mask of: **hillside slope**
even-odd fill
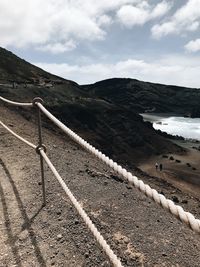
[[[199,236],[154,202],[137,190],[120,179],[115,173],[93,156],[72,142],[66,137],[55,136],[51,131],[44,129],[43,135],[48,155],[68,186],[117,255],[121,258],[124,267],[152,267],[161,266],[170,267],[174,266],[185,267],[191,266],[199,267],[200,261],[200,247]],[[0,237],[0,258],[1,266],[18,266],[25,267],[30,266],[47,267],[51,266],[62,267],[95,267],[100,266],[112,267],[107,258],[98,245],[49,169],[45,167],[45,175],[47,198],[47,204],[46,208],[41,208],[42,194],[39,162],[39,158],[35,151],[27,146],[0,127],[1,144],[0,149]],[[177,198],[185,210],[192,211],[195,216],[199,217],[199,203],[195,198],[180,191],[169,184],[154,177],[143,175],[142,179],[170,199]],[[3,122],[8,125],[16,132],[30,141],[37,145],[37,125],[26,120],[16,112],[0,106],[0,112]],[[132,168],[134,174],[138,175]]]
[[[87,91],[92,96],[95,98],[98,97],[107,101],[110,101],[111,103],[119,105],[127,109],[132,110],[138,112],[142,112],[149,111],[166,113],[171,112],[178,114],[186,115],[190,115],[200,117],[200,89],[194,89],[190,88],[175,86],[165,85],[140,81],[135,79],[130,79],[114,78],[94,83],[94,84],[82,86],[83,90]]]
[[[135,102],[128,96],[127,91],[117,83],[112,84],[113,92],[119,90],[120,94],[110,94],[109,88],[99,93],[79,85],[74,82],[62,79],[58,82],[55,82],[55,77],[32,65],[22,60],[6,50],[1,48],[0,53],[0,58],[4,58],[0,63],[1,74],[5,81],[0,86],[0,94],[4,97],[15,100],[22,101],[30,101],[37,96],[43,98],[45,105],[60,119],[70,127],[81,135],[108,155],[112,157],[131,164],[135,163],[142,158],[147,157],[153,154],[164,153],[183,150],[178,147],[158,134],[153,128],[150,123],[143,122],[142,117],[137,114],[132,107]],[[20,83],[17,87],[13,88],[10,78],[17,80],[25,79],[30,82],[24,86],[24,83]],[[34,74],[38,81],[42,80],[44,77],[48,77],[48,83],[41,84],[37,82],[31,82]],[[31,113],[27,117],[27,111],[24,113],[28,119],[31,119]],[[104,96],[102,99],[100,93],[104,92]],[[122,99],[129,99],[129,104],[125,101]],[[116,96],[114,100],[109,95]],[[48,120],[45,126],[49,127]],[[115,101],[118,96],[119,101]],[[48,85],[50,82],[51,86]]]
[[[49,73],[35,66],[20,58],[11,52],[5,49],[0,47],[0,82],[6,82],[10,81],[21,82],[37,82],[40,80],[56,80],[63,81],[64,79],[57,76]]]

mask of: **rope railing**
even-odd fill
[[[152,189],[149,185],[145,184],[142,180],[140,180],[134,175],[133,175],[125,169],[123,168],[111,159],[98,150],[94,147],[88,143],[82,138],[75,133],[61,122],[54,116],[42,105],[41,101],[33,101],[34,105],[38,106],[39,109],[55,124],[62,130],[72,139],[83,147],[88,151],[93,154],[100,159],[105,163],[112,168],[119,174],[127,181],[129,182],[137,188],[147,196],[154,200],[157,203],[174,215],[181,221],[190,227],[194,232],[200,233],[200,220],[195,218],[194,215],[189,212],[184,211],[184,210],[181,206],[177,205],[172,201],[168,199],[163,195],[158,193],[155,189]],[[10,101],[12,103],[16,104],[17,102]],[[2,97],[1,100],[6,101]],[[5,99],[7,102],[10,100]],[[27,104],[26,102],[22,104]]]
[[[49,167],[60,184],[69,198],[83,220],[96,239],[99,244],[100,244],[104,251],[106,253],[110,260],[113,264],[113,266],[120,267],[122,267],[122,265],[120,261],[111,249],[103,237],[92,222],[91,220],[79,203],[76,199],[63,180],[47,156],[43,149],[42,150],[41,148],[40,153]]]
[[[100,245],[114,267],[123,267],[120,260],[115,254],[106,241],[100,233],[87,214],[81,206],[63,180],[50,160],[46,154],[45,151],[46,150],[43,144],[39,145],[41,146],[36,146],[20,136],[13,131],[7,126],[2,122],[0,120],[0,126],[1,124],[4,128],[18,139],[26,144],[31,147],[35,149],[37,153],[41,155],[41,156],[45,161],[60,184],[63,189],[69,198],[86,225],[93,235],[99,244]]]
[[[147,196],[152,199],[157,203],[174,215],[181,221],[189,226],[194,232],[200,233],[200,220],[195,218],[194,215],[189,212],[184,211],[184,210],[181,206],[177,205],[172,201],[168,199],[163,195],[158,193],[155,189],[152,189],[149,185],[145,184],[142,180],[140,180],[134,175],[133,175],[124,168],[123,168],[111,159],[94,147],[87,142],[82,138],[75,133],[61,122],[54,116],[40,103],[35,103],[47,117],[62,130],[72,139],[79,144],[88,151],[96,156],[113,169],[119,174],[126,180],[133,185]]]
[[[7,99],[0,96],[0,100],[2,100],[2,101],[12,105],[19,106],[30,106],[28,107],[33,106],[33,103],[24,103],[11,101]]]
[[[36,149],[36,146],[30,142],[20,136],[13,131],[1,121],[0,122],[0,123],[4,128],[18,139],[25,143],[26,144],[34,149]]]
[[[127,181],[133,185],[147,196],[152,199],[162,207],[167,210],[172,214],[176,216],[179,220],[187,225],[194,231],[197,233],[200,233],[200,220],[195,218],[194,215],[189,212],[184,211],[184,210],[181,206],[177,205],[172,201],[168,199],[163,195],[158,193],[155,189],[153,189],[135,176],[119,165],[100,151],[91,145],[82,138],[75,133],[60,121],[45,108],[42,104],[42,102],[37,99],[34,100],[33,103],[19,103],[8,100],[4,98],[0,97],[0,99],[6,102],[14,105],[29,106],[36,106],[56,125],[68,135],[68,136],[85,149],[94,155],[119,174]],[[1,122],[1,125],[5,128],[11,133],[15,135],[17,138],[36,149],[39,154],[45,161],[50,168],[70,199],[88,227],[104,250],[114,266],[122,266],[120,261],[119,261],[114,253],[93,224],[92,222],[73,195],[60,176],[53,165],[48,158],[45,153],[44,148],[40,140],[38,148],[32,144],[18,135],[16,134]],[[39,130],[39,136],[41,133]]]

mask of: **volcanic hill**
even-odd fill
[[[153,110],[157,112],[170,112],[191,113],[194,108],[198,109],[200,100],[200,90],[142,82],[132,79],[110,79],[90,85],[85,85],[81,86],[74,82],[56,76],[46,72],[35,66],[21,59],[10,52],[1,48],[0,51],[0,81],[1,79],[0,92],[1,96],[14,100],[23,101],[29,101],[38,96],[43,98],[46,107],[68,126],[105,153],[115,159],[129,163],[135,163],[141,158],[147,157],[153,154],[158,154],[176,151],[182,151],[182,149],[175,145],[155,131],[150,123],[144,122],[142,118],[138,113],[149,110]],[[30,115],[26,118],[31,119],[31,112]],[[46,122],[47,127],[51,126]],[[17,86],[13,85],[14,81]],[[23,113],[27,114],[28,110]]]

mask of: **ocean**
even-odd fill
[[[185,137],[183,138],[195,139],[200,140],[200,118],[191,118],[178,116],[162,114],[149,114],[145,113],[143,114],[139,114],[143,116],[144,121],[149,121],[153,123],[153,127],[160,130],[164,132],[166,132],[172,135],[177,135]]]

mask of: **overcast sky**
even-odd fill
[[[200,88],[200,0],[165,0],[161,1],[151,0],[147,1],[131,0],[0,0],[0,46],[4,47],[30,62],[37,65],[50,72],[75,81],[81,84],[91,83],[111,77],[125,77],[134,78],[146,81],[180,85]]]

